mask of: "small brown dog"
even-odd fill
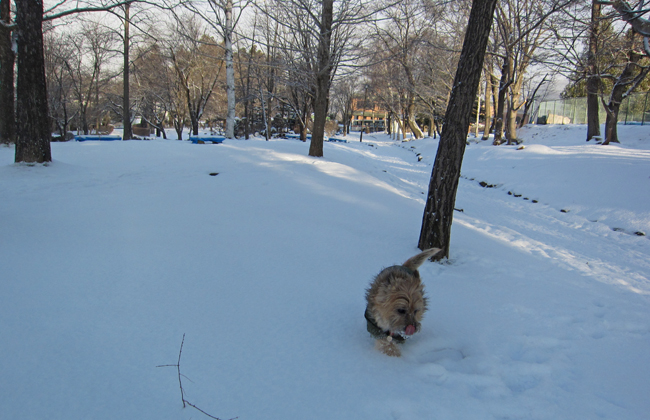
[[[399,357],[402,353],[396,343],[403,343],[406,338],[420,331],[422,317],[427,308],[427,300],[424,294],[424,288],[417,270],[424,261],[440,252],[440,248],[430,248],[410,258],[402,265],[391,266],[382,270],[376,277],[366,292],[367,305],[365,315],[367,322],[367,330],[376,340],[376,348],[387,355]]]

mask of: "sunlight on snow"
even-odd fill
[[[645,273],[631,272],[627,269],[609,262],[589,258],[572,251],[535,240],[507,227],[498,226],[473,218],[465,216],[455,216],[454,222],[482,234],[499,241],[528,254],[540,256],[553,261],[561,267],[581,272],[584,276],[591,277],[600,282],[622,287],[634,293],[644,295],[650,295],[650,280]]]
[[[319,158],[315,158],[296,154],[277,152],[264,149],[264,153],[260,156],[270,162],[275,161],[292,162],[310,165],[320,172],[333,177],[343,179],[361,184],[371,185],[385,190],[402,197],[412,199],[412,197],[405,192],[398,189],[363,172],[357,170],[349,166]]]

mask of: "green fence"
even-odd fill
[[[587,108],[586,97],[579,98],[571,98],[540,102],[531,121],[540,124],[587,124]],[[620,108],[618,120],[620,124],[650,124],[650,107],[649,96],[650,92],[633,93],[623,100]],[[603,107],[602,103],[599,102],[599,113],[600,121],[604,123],[606,116],[606,112]]]

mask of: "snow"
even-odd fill
[[[454,219],[450,261],[421,266],[430,306],[420,331],[402,347],[402,358],[390,358],[375,351],[363,318],[365,287],[383,267],[401,263],[418,251],[416,246],[437,139],[396,142],[382,134],[364,135],[364,142],[325,143],[324,158],[307,157],[309,144],[293,140],[227,140],[221,145],[196,145],[175,140],[52,143],[54,162],[48,166],[13,165],[14,148],[0,147],[0,419],[208,419],[190,406],[183,409],[177,367],[156,367],[177,364],[183,334],[185,338],[180,365],[186,400],[220,419],[608,419],[645,420],[650,412],[650,240],[650,195],[650,126],[619,126],[621,145],[603,146],[585,142],[585,126],[533,126],[520,131],[525,147],[491,145],[471,138],[465,154]]]

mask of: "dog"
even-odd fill
[[[430,248],[408,259],[404,264],[392,266],[384,269],[377,275],[366,292],[367,307],[365,313],[368,332],[376,339],[375,347],[385,355],[398,357],[402,355],[397,343],[402,344],[407,338],[420,331],[422,318],[427,308],[427,300],[424,294],[424,286],[421,281],[418,269],[426,260],[439,253],[442,249],[436,248]]]

